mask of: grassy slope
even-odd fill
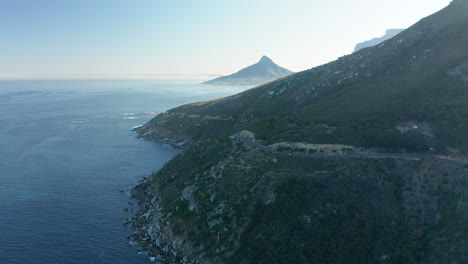
[[[191,138],[195,141],[207,139],[207,132],[215,138],[248,127],[268,141],[274,141],[282,139],[300,139],[317,143],[342,143],[376,147],[389,147],[379,143],[386,141],[403,141],[394,148],[413,151],[418,149],[403,142],[414,140],[415,135],[409,135],[409,139],[396,138],[394,128],[397,123],[410,120],[430,123],[434,130],[435,139],[425,145],[425,149],[443,144],[468,150],[468,81],[460,76],[453,76],[446,72],[468,62],[468,19],[465,15],[468,11],[468,2],[460,1],[421,21],[402,33],[378,46],[364,49],[351,55],[345,56],[333,62],[266,84],[237,95],[213,101],[182,106],[169,111],[169,113],[185,113],[225,117],[231,119],[228,123],[215,120],[205,121],[199,126],[200,120],[180,119],[174,116],[173,121],[159,126],[172,133]],[[331,136],[318,132],[320,125],[339,126],[335,135]],[[379,139],[380,134],[387,133],[393,134],[385,139]],[[156,126],[157,117],[145,127]],[[264,127],[265,122],[275,122],[274,126]],[[421,138],[416,141],[429,141]],[[222,126],[218,133],[216,128]]]

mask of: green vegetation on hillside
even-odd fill
[[[191,148],[171,161],[139,188],[152,191],[160,198],[162,206],[158,220],[163,225],[171,228],[174,241],[186,241],[192,249],[193,257],[225,263],[343,263],[425,263],[429,258],[444,263],[463,260],[463,240],[468,234],[463,224],[468,215],[468,208],[453,206],[464,202],[467,188],[467,169],[457,165],[450,165],[438,162],[390,159],[317,159],[280,156],[255,150],[233,139],[222,138],[204,143]],[[455,251],[448,255],[449,248],[455,246]],[[448,239],[446,243],[438,243],[441,238]]]
[[[312,143],[341,143],[364,147],[373,147],[404,151],[426,151],[431,147],[444,151],[448,146],[468,152],[468,48],[468,17],[468,2],[453,2],[449,7],[419,22],[395,37],[375,47],[367,48],[329,63],[249,90],[237,95],[213,101],[182,106],[168,111],[174,114],[194,114],[202,116],[218,116],[228,119],[223,130],[216,130],[219,120],[207,120],[200,126],[200,119],[184,120],[183,125],[174,117],[178,127],[168,122],[158,124],[158,116],[142,130],[157,126],[183,138],[190,138],[191,143],[222,136],[247,128],[258,134],[261,139],[271,142],[283,139],[305,141]],[[403,122],[424,123],[431,127],[430,136],[399,135],[396,126]],[[334,130],[325,134],[319,131],[320,126],[331,126]],[[277,124],[271,125],[272,119]]]
[[[139,231],[136,235],[145,241],[145,248],[153,252],[163,251],[180,262],[179,254],[185,254],[207,263],[311,263],[330,264],[361,263],[365,264],[450,263],[467,263],[468,211],[468,167],[434,160],[355,158],[310,158],[261,152],[227,136],[245,129],[251,130],[262,144],[290,141],[323,144],[340,144],[385,151],[448,153],[468,152],[468,0],[455,0],[445,9],[424,19],[395,37],[375,47],[367,48],[324,65],[280,79],[230,97],[178,107],[156,117],[138,131],[141,137],[191,147],[168,163],[165,167],[135,188],[143,204],[137,220]]]

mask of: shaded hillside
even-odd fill
[[[259,62],[243,69],[238,72],[228,76],[224,76],[211,80],[204,82],[204,84],[219,85],[258,85],[266,83],[289,75],[293,73],[293,72],[281,67],[274,63],[271,59],[264,55]]]
[[[417,139],[431,142],[427,147],[440,144],[467,149],[468,129],[468,48],[468,2],[455,0],[451,5],[439,12],[422,20],[402,33],[397,37],[326,64],[249,90],[237,95],[212,101],[181,106],[158,116],[140,129],[140,136],[152,140],[164,140],[170,143],[182,143],[186,146],[203,139],[226,135],[247,127],[266,141],[285,140],[299,140],[321,143],[342,143],[370,147],[378,147],[380,142],[398,140],[400,132],[396,128],[400,123],[412,121],[417,124],[428,124],[434,137]]]
[[[403,31],[405,29],[387,29],[385,35],[383,36],[378,38],[374,38],[370,40],[359,43],[355,46],[355,48],[353,52],[356,52],[364,48],[371,47],[379,44],[387,40],[392,38]]]
[[[141,209],[134,224],[140,229],[133,237],[161,263],[212,263],[314,263],[327,264],[366,263],[399,264],[422,263],[467,263],[467,228],[468,210],[466,201],[468,168],[443,162],[388,159],[315,159],[280,156],[253,149],[234,139],[224,138],[216,141],[212,140],[189,149],[169,162],[166,166],[135,188],[134,195],[141,200]]]

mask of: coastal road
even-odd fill
[[[287,152],[281,152],[261,144],[256,143],[241,136],[239,131],[231,136],[235,138],[248,145],[253,148],[263,151],[280,155],[289,156],[303,157],[310,158],[394,158],[417,159],[422,159],[440,161],[462,165],[468,165],[468,161],[464,161],[460,160],[450,159],[427,155],[406,153],[363,153],[341,154],[307,154]]]

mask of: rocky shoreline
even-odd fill
[[[146,124],[135,128],[132,131],[136,132],[138,138],[163,144],[167,144],[175,148],[184,149],[194,144],[194,142],[191,137],[187,134],[180,131],[181,129],[178,127],[170,129],[166,127],[167,122],[172,118],[179,119],[185,115],[178,114],[163,113],[159,114]]]
[[[152,175],[144,179],[131,189],[131,198],[137,200],[139,208],[135,216],[127,223],[131,225],[133,232],[129,237],[132,245],[140,248],[149,257],[150,261],[165,264],[201,264],[206,263],[198,261],[194,258],[186,250],[182,250],[176,246],[183,243],[172,235],[164,220],[161,201],[155,192],[148,191]],[[152,131],[147,123],[145,126],[139,127],[132,130],[137,133],[138,138],[169,145],[174,148],[184,150],[193,143],[182,135],[180,138],[171,138],[164,135],[166,131]]]
[[[164,264],[202,264],[206,262],[201,262],[194,258],[185,250],[178,247],[184,243],[179,238],[172,237],[171,233],[167,228],[167,223],[164,223],[161,201],[157,195],[151,192],[146,188],[151,180],[151,177],[142,180],[142,181],[132,189],[132,198],[137,200],[140,208],[131,222],[132,228],[134,231],[129,237],[134,245],[139,247],[145,252],[151,261]]]
[[[166,144],[174,148],[179,149],[185,149],[189,147],[189,146],[193,144],[194,143],[189,140],[184,140],[166,137],[160,137],[153,135],[150,138],[147,134],[146,136],[144,132],[141,127],[131,130],[136,133],[137,133],[137,138],[144,140],[161,143],[162,144]]]

